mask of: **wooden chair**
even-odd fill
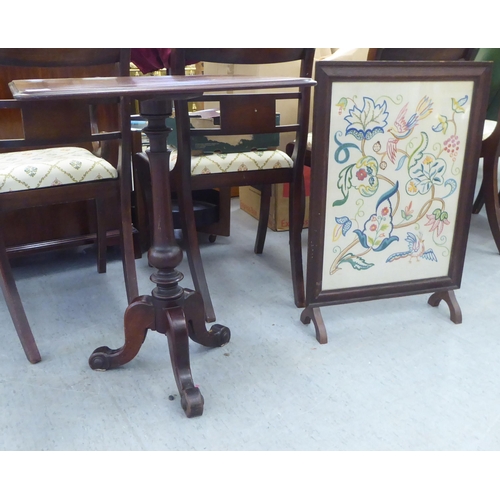
[[[262,194],[260,215],[255,248],[255,253],[262,253],[270,208],[271,186],[277,183],[290,183],[290,252],[294,298],[296,306],[302,307],[305,302],[301,239],[301,233],[304,216],[303,171],[310,103],[310,88],[303,88],[293,92],[238,94],[221,94],[204,96],[203,101],[218,102],[220,107],[220,128],[191,129],[187,101],[175,102],[178,149],[178,157],[172,176],[179,189],[179,203],[184,236],[188,247],[187,254],[195,288],[204,297],[206,321],[215,321],[215,315],[206,280],[199,248],[193,215],[192,190],[251,185],[258,187]],[[171,74],[183,74],[187,61],[199,61],[228,64],[271,64],[294,61],[300,61],[300,77],[312,77],[314,49],[173,49],[171,55]],[[279,150],[259,151],[191,156],[190,137],[205,136],[215,140],[222,135],[270,134],[283,132],[295,133],[296,146],[291,157]],[[283,99],[297,101],[297,119],[295,123],[276,125],[276,102]]]
[[[500,194],[498,190],[498,164],[500,156],[500,48],[481,48],[476,57],[477,61],[493,61],[492,76],[485,125],[481,150],[481,156],[483,160],[483,175],[482,182],[473,207],[473,213],[478,215],[486,201],[486,211],[489,224],[498,250],[500,253]]]
[[[106,229],[103,224],[106,200],[113,198],[120,201],[117,208],[121,213],[121,246],[127,296],[129,303],[139,294],[135,268],[131,216],[131,189],[130,154],[122,154],[130,151],[130,104],[127,99],[90,102],[83,100],[26,103],[14,100],[8,90],[8,82],[16,79],[109,76],[126,76],[129,71],[130,49],[0,49],[0,214],[32,207],[66,204],[79,201],[94,200],[97,217],[98,272],[106,272]],[[41,359],[14,280],[6,250],[4,228],[0,224],[0,282],[9,311],[28,360],[34,364]]]
[[[473,61],[479,49],[469,48],[369,48],[367,60],[416,61],[430,61],[434,60],[451,61],[461,60],[468,61]]]

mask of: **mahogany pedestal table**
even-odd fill
[[[150,278],[156,285],[150,295],[139,296],[130,303],[124,314],[124,345],[118,350],[103,346],[96,349],[89,358],[90,367],[95,370],[106,370],[126,364],[138,354],[148,330],[154,330],[167,336],[174,375],[181,398],[182,407],[188,417],[202,415],[204,402],[200,390],[194,384],[190,366],[189,351],[189,339],[208,347],[217,347],[226,344],[230,338],[230,330],[222,325],[213,325],[208,331],[205,326],[203,300],[198,292],[182,288],[179,283],[184,277],[176,268],[182,261],[182,251],[175,241],[170,198],[164,193],[170,193],[169,174],[169,162],[170,152],[167,147],[167,138],[170,131],[165,124],[165,118],[171,114],[171,101],[176,100],[201,97],[206,91],[243,90],[312,86],[316,82],[310,78],[213,76],[194,75],[190,76],[130,77],[77,79],[17,80],[9,84],[15,99],[27,101],[65,99],[87,99],[106,98],[137,99],[141,101],[141,111],[148,124],[144,130],[150,141],[150,148],[147,152],[150,163],[152,186],[154,227],[153,244],[148,253],[148,262],[156,269]],[[130,117],[122,117],[122,130],[125,135],[130,131]],[[124,140],[124,147],[129,147],[130,141]]]

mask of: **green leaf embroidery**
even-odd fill
[[[352,170],[355,164],[351,164],[340,171],[339,178],[337,182],[337,186],[341,191],[344,197],[342,200],[336,200],[333,204],[333,206],[341,206],[346,202],[348,198],[349,190],[352,186],[352,181],[351,183],[352,175]]]
[[[409,158],[408,165],[408,173],[412,167],[413,167],[420,161],[423,156],[428,144],[428,137],[425,132],[421,132],[421,141],[415,150]]]
[[[348,253],[340,260],[339,265],[342,263],[348,263],[356,270],[366,270],[375,265],[367,262],[362,258],[357,256],[351,253]]]

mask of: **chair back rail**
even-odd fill
[[[130,49],[0,49],[0,153],[65,146],[76,146],[83,147],[112,164],[119,171],[119,181],[122,190],[130,192],[131,188],[130,157],[119,153],[123,147],[127,151],[130,147],[130,104],[127,98],[117,99],[101,98],[94,100],[65,100],[34,102],[15,101],[8,86],[12,80],[27,79],[76,78],[102,76],[125,76],[129,75]],[[2,211],[30,206],[46,204],[50,197],[50,204],[65,197],[68,202],[73,198],[63,193],[67,190],[80,191],[84,200],[86,192],[95,189],[103,196],[107,190],[111,193],[118,191],[118,183],[105,183],[102,189],[96,185],[103,181],[74,185],[64,185],[51,190],[51,195],[44,189],[23,191],[20,204],[15,202],[17,194],[2,193],[3,200],[1,206]]]
[[[473,61],[479,49],[471,48],[370,48],[368,54],[368,60],[378,60],[407,61],[411,60],[428,61],[434,60],[451,61],[460,60],[469,61]]]
[[[306,68],[303,70],[308,73],[300,76],[311,77],[313,67],[314,49],[295,48],[285,49],[278,49],[268,48],[264,49],[242,48],[238,49],[230,48],[209,49],[197,48],[185,48],[181,49],[173,49],[171,54],[170,63],[173,74],[184,74],[184,70],[187,61],[199,61],[228,64],[268,64],[288,62],[300,60],[304,60]]]
[[[191,128],[191,135],[195,136],[218,135],[233,135],[277,133],[294,132],[300,129],[299,123],[276,125],[276,107],[279,100],[293,99],[298,100],[302,97],[299,92],[289,93],[255,94],[209,95],[202,99],[207,102],[214,101],[219,103],[221,118],[220,126],[212,128]]]
[[[306,149],[311,93],[311,87],[305,87],[298,91],[284,92],[260,92],[247,94],[237,93],[216,93],[204,95],[203,102],[218,102],[220,109],[220,126],[213,128],[190,128],[189,132],[191,136],[208,136],[280,133],[295,132],[295,146],[292,156],[293,162],[302,165]],[[248,65],[263,64],[273,64],[301,60],[300,77],[312,77],[315,49],[208,49],[172,49],[171,58],[171,73],[175,75],[185,74],[185,67],[188,61],[198,61],[228,64]],[[297,113],[295,122],[276,125],[276,116],[277,102],[284,99],[295,100],[297,104]],[[185,119],[179,115],[187,115],[188,106],[186,101],[176,101],[175,105],[178,130],[183,130]],[[179,152],[179,161],[188,162],[188,138],[184,137],[183,153]],[[225,185],[232,174],[224,174],[218,177]],[[192,179],[193,185],[204,184],[205,180],[198,178]],[[301,165],[293,171],[302,174]],[[252,173],[250,177],[254,179],[259,173]],[[287,177],[284,171],[280,176]]]
[[[8,85],[11,80],[101,76],[125,76],[129,74],[129,49],[0,49],[0,150],[38,148],[46,146],[73,145],[77,144],[97,153],[99,141],[119,138],[120,122],[118,101],[105,100],[94,103],[73,101],[35,102],[18,102],[13,99]]]
[[[172,181],[177,193],[191,272],[196,289],[202,294],[207,321],[215,321],[215,315],[204,273],[193,217],[192,190],[254,185],[261,190],[261,207],[254,252],[262,253],[270,208],[271,184],[289,183],[290,254],[294,300],[299,307],[305,303],[301,242],[301,233],[305,207],[303,179],[303,171],[307,140],[311,94],[311,87],[302,87],[288,91],[277,89],[247,93],[238,92],[212,93],[192,101],[217,102],[220,112],[220,125],[213,128],[192,129],[187,101],[174,101],[176,121],[178,154],[176,164],[172,172]],[[315,49],[208,49],[172,49],[170,58],[171,74],[184,76],[186,65],[196,61],[211,63],[242,65],[264,65],[300,61],[299,77],[312,78]],[[226,155],[202,155],[203,166],[192,175],[191,167],[201,157],[192,157],[191,140],[193,136],[206,136],[209,141],[212,136],[240,136],[283,133],[290,132],[293,137],[283,137],[279,142],[294,140],[294,146],[290,161],[286,154],[279,151],[253,153],[245,150]],[[276,124],[276,113],[285,110],[279,100],[290,99],[290,106],[281,114],[280,125]],[[264,164],[259,164],[257,157],[266,159]],[[245,143],[241,140],[240,144],[243,149]]]
[[[5,49],[0,49],[0,65],[5,66],[24,67],[29,69],[38,67],[43,68],[61,68],[61,72],[70,71],[72,76],[76,68],[88,68],[94,66],[98,66],[100,71],[104,66],[114,66],[113,74],[108,76],[115,76],[117,72],[124,77],[129,69],[130,49],[101,48],[97,49],[75,48],[46,49],[30,48],[19,49],[7,48]],[[30,71],[31,78],[36,78],[36,69],[34,73]],[[68,70],[67,67],[72,67],[72,70]],[[95,70],[90,70],[95,74]]]

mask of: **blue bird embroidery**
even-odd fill
[[[397,260],[409,257],[409,262],[411,263],[413,258],[418,262],[420,258],[432,261],[437,262],[437,258],[435,254],[432,249],[425,250],[424,240],[420,232],[418,238],[415,234],[408,232],[405,241],[407,241],[409,249],[407,251],[399,252],[392,254],[388,257],[386,261],[387,263],[396,261]]]

